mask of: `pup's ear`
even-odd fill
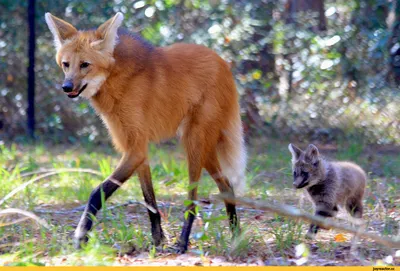
[[[100,26],[97,28],[96,33],[99,38],[100,39],[91,43],[92,48],[99,50],[103,50],[108,52],[111,53],[114,51],[114,48],[118,41],[118,37],[117,32],[118,28],[121,26],[123,19],[124,18],[122,13],[118,12],[114,17],[108,20]]]
[[[77,33],[77,29],[67,22],[56,17],[47,12],[45,15],[45,19],[48,26],[53,35],[54,39],[54,43],[57,50],[58,51],[67,39],[71,37]]]
[[[301,155],[303,151],[296,146],[292,144],[290,144],[289,143],[288,148],[292,155],[292,161],[293,163],[297,161]]]
[[[315,145],[311,144],[307,147],[305,157],[307,161],[314,163],[316,163],[317,162],[319,157],[319,153],[318,149]]]

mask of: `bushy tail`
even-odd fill
[[[246,162],[247,158],[243,134],[242,124],[238,113],[238,118],[233,121],[228,123],[226,128],[222,130],[222,138],[218,145],[217,149],[219,162],[221,166],[223,175],[227,177],[230,182],[236,196],[240,196],[245,193],[246,183],[245,175],[246,167]]]

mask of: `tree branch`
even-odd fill
[[[396,237],[392,239],[390,238],[377,235],[353,227],[337,223],[337,222],[322,218],[321,216],[315,216],[305,212],[297,208],[288,205],[282,204],[273,204],[269,202],[265,201],[255,201],[250,199],[244,198],[236,198],[231,195],[227,194],[220,194],[215,197],[221,200],[225,200],[231,203],[238,204],[257,209],[272,212],[287,217],[294,219],[298,219],[315,224],[321,227],[328,228],[333,228],[338,229],[342,231],[354,234],[363,238],[368,238],[373,240],[378,243],[388,247],[395,248],[400,248],[400,238]]]

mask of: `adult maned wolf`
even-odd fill
[[[188,44],[176,44],[166,47],[155,47],[138,36],[119,29],[123,19],[122,13],[118,13],[95,30],[80,31],[70,24],[46,12],[45,19],[54,37],[57,64],[64,70],[65,78],[62,88],[70,99],[81,95],[89,100],[104,122],[111,136],[115,148],[122,153],[122,157],[115,171],[101,184],[93,190],[75,233],[76,247],[87,240],[87,233],[92,227],[92,218],[102,206],[101,191],[104,191],[105,199],[109,198],[135,171],[138,175],[145,201],[156,212],[148,211],[150,219],[154,244],[159,245],[164,238],[152,183],[148,159],[148,144],[179,135],[186,151],[189,171],[189,199],[194,202],[187,208],[191,211],[185,220],[180,238],[177,244],[177,252],[183,253],[187,250],[189,236],[195,216],[195,202],[197,198],[197,185],[204,167],[212,177],[221,192],[237,194],[244,190],[246,156],[239,109],[238,96],[232,74],[226,62],[211,50],[203,46]],[[232,230],[238,227],[235,205],[225,202]]]

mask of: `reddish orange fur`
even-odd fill
[[[227,63],[214,52],[206,47],[192,44],[177,44],[167,47],[150,50],[143,45],[141,41],[136,40],[126,35],[121,35],[119,44],[115,48],[113,58],[91,48],[89,43],[97,40],[95,31],[79,31],[75,37],[57,53],[57,62],[61,67],[61,56],[68,58],[73,55],[79,54],[78,58],[91,61],[96,70],[92,73],[101,72],[109,76],[97,94],[90,101],[106,123],[112,136],[115,147],[121,152],[129,152],[137,139],[138,135],[149,141],[158,141],[175,136],[179,125],[186,118],[185,126],[212,125],[221,129],[211,129],[207,133],[207,141],[212,144],[221,139],[223,128],[231,124],[226,120],[237,121],[239,114],[238,97],[233,78]],[[78,77],[75,82],[79,82],[82,78]]]
[[[151,206],[156,207],[147,160],[147,147],[149,142],[155,142],[172,137],[179,133],[187,153],[189,168],[190,184],[197,183],[200,177],[202,168],[206,168],[216,182],[221,192],[241,192],[244,185],[245,153],[237,92],[232,74],[227,63],[214,52],[206,47],[192,44],[177,44],[167,47],[153,47],[142,40],[127,34],[119,33],[119,39],[116,45],[117,29],[122,20],[122,14],[118,14],[94,31],[78,31],[71,25],[47,13],[46,21],[55,38],[57,51],[56,61],[64,70],[67,80],[73,81],[74,93],[81,89],[83,85],[88,85],[81,95],[86,95],[107,126],[116,149],[124,154],[120,164],[109,179],[102,184],[101,189],[105,189],[106,198],[115,191],[110,180],[116,180],[123,183],[135,170],[139,170],[139,177],[145,198]],[[85,233],[91,226],[87,213],[96,214],[87,207],[76,232],[76,238],[82,239]],[[158,221],[159,217],[150,215],[153,225],[153,237],[157,244],[163,235]],[[184,251],[193,220],[188,219],[185,224],[181,239]],[[226,203],[232,226],[236,224],[236,213],[234,205]],[[88,205],[98,205],[98,189],[93,191]],[[189,192],[189,199],[193,200],[197,199],[197,187]],[[85,68],[79,67],[84,61],[91,64]]]
[[[115,47],[113,57],[91,48],[90,43],[97,40],[98,36],[95,31],[80,31],[57,53],[57,63],[61,66],[61,57],[71,61],[72,56],[92,62],[93,66],[91,73],[96,74],[101,73],[109,76],[96,95],[92,97],[91,102],[104,121],[111,135],[114,144],[117,150],[123,153],[130,153],[133,147],[150,141],[155,142],[175,136],[181,123],[186,127],[199,129],[204,136],[203,141],[205,153],[211,151],[217,143],[224,140],[224,132],[230,133],[234,132],[241,133],[240,129],[233,130],[231,126],[240,126],[238,98],[233,78],[227,63],[211,50],[203,46],[188,44],[176,44],[168,47],[148,48],[142,42],[127,35],[121,35],[119,44]],[[76,85],[82,80],[82,76],[76,71],[74,79]],[[190,142],[189,135],[184,133],[182,138],[183,142]],[[185,149],[192,151],[190,147]],[[193,151],[198,152],[194,147]]]
[[[221,129],[213,129],[209,126],[223,128],[227,125],[226,120],[235,119],[240,114],[233,80],[226,63],[213,52],[205,47],[187,44],[180,44],[165,48],[157,48],[147,56],[147,62],[141,70],[127,74],[130,58],[122,57],[119,48],[125,51],[138,52],[136,43],[127,43],[127,48],[116,47],[115,53],[116,65],[105,83],[93,100],[93,105],[102,115],[110,130],[116,148],[123,152],[128,152],[139,136],[150,141],[157,141],[175,136],[180,123],[185,119],[185,127],[191,127],[195,126],[207,131],[204,143],[206,149],[210,149],[218,140],[222,136]],[[145,104],[145,111],[142,110]]]

